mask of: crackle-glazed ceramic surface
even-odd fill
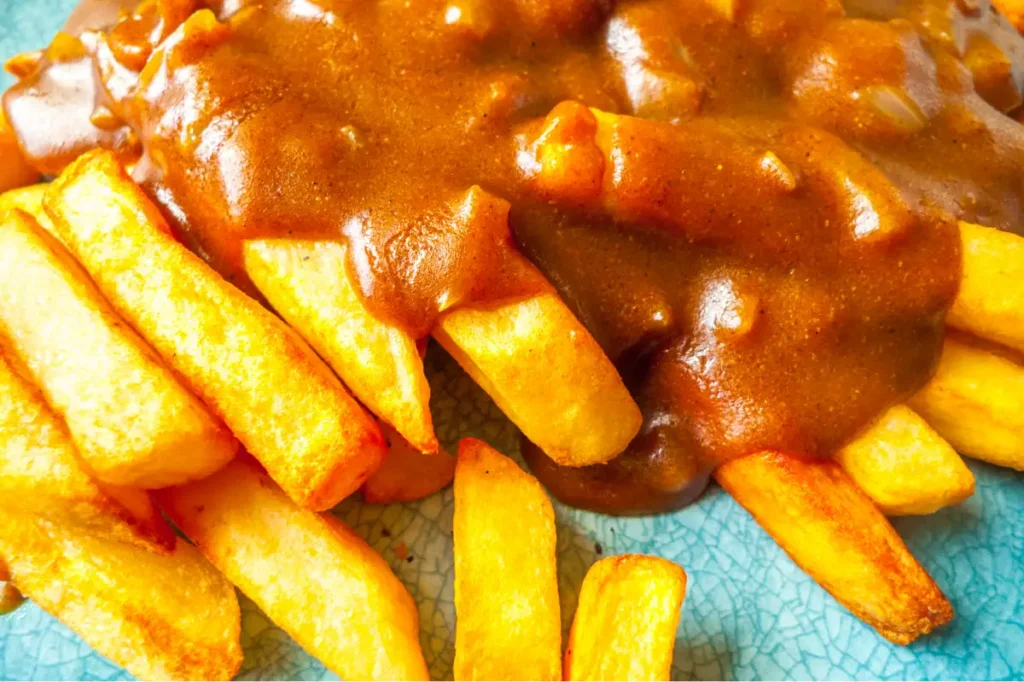
[[[928,517],[901,519],[894,522],[914,553],[948,595],[958,615],[951,625],[907,648],[891,645],[847,612],[799,570],[745,512],[715,487],[694,506],[673,514],[644,519],[616,519],[557,506],[563,619],[567,628],[575,606],[576,592],[587,568],[602,555],[636,552],[659,554],[685,566],[690,580],[675,652],[675,679],[964,679],[1024,679],[1024,475],[972,462],[978,493],[964,504]],[[420,604],[421,642],[433,676],[450,680],[455,626],[452,574],[452,495],[449,489],[416,504],[370,507],[353,500],[341,504],[335,511],[384,556]],[[122,679],[129,675],[93,652],[81,639],[30,603],[0,620],[0,680]],[[463,435],[477,436],[508,453],[517,452],[517,433],[467,377],[435,348],[427,358],[434,390],[433,407],[439,435],[450,447]],[[307,655],[243,597],[243,679],[334,679],[319,662]],[[0,0],[0,57],[44,45],[77,0]],[[409,554],[403,561],[395,551],[403,542]],[[7,87],[10,78],[0,75],[0,87]]]

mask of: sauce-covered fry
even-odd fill
[[[345,244],[335,241],[275,240],[248,240],[243,247],[246,273],[278,313],[303,336],[336,372],[358,399],[382,419],[392,425],[410,442],[424,452],[434,452],[437,448],[429,406],[430,391],[414,339],[402,329],[379,320],[366,309],[349,279],[345,264]]]
[[[442,315],[433,335],[530,440],[561,465],[580,466],[608,461],[624,449],[639,430],[642,416],[616,370],[599,345],[553,291],[492,307],[455,309]]]

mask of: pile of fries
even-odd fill
[[[17,601],[19,591],[67,624],[99,652],[143,679],[230,679],[241,666],[239,608],[233,584],[329,669],[348,679],[426,679],[416,604],[382,558],[335,517],[320,512],[358,489],[370,504],[418,499],[456,482],[456,679],[562,679],[563,663],[553,510],[543,487],[511,460],[478,441],[464,439],[456,459],[439,450],[430,420],[421,357],[416,345],[361,311],[334,244],[253,243],[246,254],[252,276],[292,328],[227,282],[173,238],[159,213],[110,154],[97,152],[84,155],[51,184],[13,189],[0,197],[0,403],[0,490],[5,491],[0,528],[5,603]],[[656,557],[623,556],[597,563],[586,580],[563,664],[568,679],[668,678],[685,586],[683,569]],[[541,296],[531,309],[497,312],[531,321],[536,334],[547,324],[561,325],[542,335],[556,356],[578,326],[554,295]],[[596,440],[574,423],[537,419],[568,456],[607,457],[608,428]],[[473,336],[493,321],[449,316],[447,341],[486,368],[491,360],[474,346]],[[320,356],[356,387],[387,425],[382,426],[352,397]],[[593,390],[599,402],[614,401],[622,383]],[[176,537],[167,518],[195,545]],[[401,367],[384,376],[369,370]]]
[[[88,151],[46,186],[20,156],[10,129],[0,116],[0,333],[0,606],[11,609],[22,593],[80,634],[97,651],[141,678],[230,679],[242,664],[237,586],[300,645],[347,679],[426,679],[416,604],[382,558],[326,510],[357,491],[368,504],[418,500],[455,482],[455,679],[668,679],[686,583],[683,569],[663,559],[636,555],[609,557],[593,565],[584,582],[572,629],[563,649],[556,571],[554,514],[546,492],[518,464],[479,441],[464,439],[455,458],[441,450],[432,422],[420,340],[369,313],[345,269],[345,244],[285,239],[249,239],[242,248],[245,271],[269,307],[235,287],[177,240],[160,212],[109,151]],[[892,643],[908,644],[954,617],[949,602],[885,517],[932,512],[970,497],[975,482],[961,455],[1024,471],[1024,238],[962,222],[963,276],[936,374],[907,404],[892,406],[832,459],[809,459],[782,452],[759,452],[718,466],[713,476],[810,576]],[[641,428],[640,412],[608,357],[549,286],[530,298],[493,307],[447,309],[431,333],[527,437],[559,464],[578,466],[607,462],[627,446]],[[600,113],[594,139],[607,139],[618,116]],[[534,271],[523,256],[516,267]]]
[[[83,155],[52,184],[23,187],[0,196],[0,258],[6,275],[0,283],[0,487],[5,493],[0,531],[6,603],[17,601],[15,587],[75,630],[98,651],[142,678],[230,679],[242,661],[235,584],[311,653],[345,678],[426,678],[414,602],[380,556],[334,517],[318,513],[359,488],[369,503],[420,499],[455,481],[456,679],[667,678],[685,585],[683,570],[665,560],[637,556],[605,558],[588,573],[563,663],[551,504],[537,481],[479,441],[465,440],[456,459],[439,450],[429,418],[421,355],[416,345],[359,310],[335,244],[257,242],[246,255],[254,279],[292,328],[239,291],[173,239],[158,211],[108,152]],[[1024,469],[1024,370],[1013,350],[1024,347],[1024,239],[988,228],[963,223],[964,271],[962,290],[950,314],[951,331],[935,378],[906,406],[894,407],[832,461],[808,460],[774,452],[749,456],[721,466],[714,476],[809,574],[859,617],[894,642],[907,643],[951,619],[951,606],[889,525],[885,514],[924,514],[967,498],[975,482],[956,450],[1004,466]],[[521,417],[536,407],[512,380],[516,341],[495,342],[501,323],[449,314],[441,339],[462,358],[511,415]],[[556,296],[492,314],[528,319],[509,328],[550,339],[552,357],[566,357],[556,339],[570,337]],[[545,420],[537,410],[535,423],[577,454],[609,439],[573,441],[588,420]],[[361,367],[364,402],[391,425],[380,427],[319,358],[347,377]],[[621,384],[594,387],[592,404],[613,404]],[[175,537],[164,513],[200,550]],[[352,363],[358,350],[375,356]],[[367,370],[402,367],[380,376]]]

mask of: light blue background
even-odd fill
[[[890,645],[846,611],[800,571],[746,513],[715,487],[697,505],[674,514],[643,520],[616,519],[557,507],[564,622],[570,623],[578,586],[587,567],[597,559],[598,542],[606,554],[641,552],[660,554],[685,566],[690,582],[676,649],[674,676],[683,679],[755,678],[1024,679],[1024,475],[971,462],[977,481],[977,494],[961,506],[927,517],[894,522],[913,552],[949,596],[958,615],[951,625],[907,648]],[[450,678],[454,636],[451,548],[451,490],[414,505],[371,507],[347,501],[336,512],[386,557],[419,602],[423,645],[433,676]],[[127,674],[92,652],[78,637],[30,603],[0,621],[0,679],[121,679]],[[460,435],[475,435],[510,453],[516,448],[516,433],[472,383],[434,349],[429,359],[434,396],[433,405],[441,439],[452,445]],[[241,676],[248,679],[320,679],[332,677],[243,598],[243,643],[247,653]],[[0,57],[45,45],[76,0],[0,0]],[[394,549],[404,541],[413,560],[399,560]],[[11,82],[4,74],[0,88]]]

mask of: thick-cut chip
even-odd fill
[[[561,677],[561,624],[556,572],[556,533],[553,509],[544,488],[513,461],[478,440],[466,438],[460,442],[455,478],[454,545],[456,628],[454,675],[455,680],[555,680]]]
[[[1024,470],[1024,367],[1009,359],[974,346],[962,339],[949,336],[945,341],[938,367],[932,379],[908,403],[951,445],[965,455],[1001,466]]]
[[[929,514],[943,507],[957,504],[974,494],[974,477],[958,453],[907,406],[894,406],[863,434],[838,452],[836,458],[857,485],[872,499],[882,512],[888,515]]]
[[[719,465],[714,475],[720,484],[745,508],[795,562],[846,607],[890,641],[905,645],[951,620],[953,609],[927,572],[918,563],[882,513],[834,460],[810,459],[766,451]]]
[[[140,679],[231,680],[242,662],[239,606],[233,587],[189,544],[179,539],[172,553],[165,556],[18,515],[0,515],[0,556],[7,562],[13,583],[22,593],[80,635],[93,648]]]
[[[67,527],[146,547],[154,551],[168,553],[174,546],[173,532],[154,505],[148,494],[140,490],[102,484],[94,480],[79,462],[70,436],[61,420],[49,409],[38,390],[22,378],[0,350],[0,507],[41,516]]]
[[[244,246],[245,270],[256,286],[281,316],[308,341],[336,372],[360,401],[423,452],[435,452],[438,446],[429,409],[429,388],[414,339],[402,329],[378,320],[366,309],[346,272],[344,243],[282,239],[248,240]]]
[[[21,210],[33,217],[40,226],[47,230],[51,235],[55,234],[52,223],[43,206],[43,201],[49,185],[43,184],[35,184],[9,190],[0,195],[0,215],[15,209]]]
[[[241,458],[207,480],[157,492],[158,499],[169,516],[219,569],[297,642],[345,680],[427,679],[428,674],[418,639],[418,611],[409,593],[384,561],[372,548],[334,517],[299,509],[249,458]]]
[[[0,228],[0,328],[10,342],[10,347],[54,410],[64,419],[79,452],[99,480],[115,485],[159,487],[207,476],[228,462],[238,448],[235,439],[175,377],[141,338],[119,319],[83,271],[48,233],[26,214],[16,210],[6,215]]]
[[[623,555],[603,559],[590,568],[583,582],[565,656],[564,680],[669,680],[677,630],[686,588],[686,574],[677,564],[657,557],[638,555]]]
[[[456,459],[443,450],[433,454],[424,454],[416,449],[389,426],[382,426],[382,430],[389,443],[389,451],[382,465],[364,483],[361,491],[365,502],[373,504],[382,504],[413,501],[426,497],[446,487],[454,478]]]
[[[485,308],[460,308],[442,314],[433,335],[531,441],[560,465],[579,466],[606,462],[622,452],[641,427],[641,414],[617,372],[599,345],[554,292],[545,292],[529,298]],[[533,267],[523,261],[523,268]]]
[[[226,281],[174,239],[159,212],[108,152],[96,151],[81,156],[53,184],[44,202],[60,235],[119,313],[135,327],[225,423],[293,499],[307,508],[327,509],[355,490],[378,467],[387,449],[375,421],[346,391],[339,380],[299,336],[268,311]]]
[[[1024,351],[1024,237],[987,227],[961,222],[963,269],[959,292],[948,313],[947,322],[951,326],[990,340]]]
[[[18,146],[16,137],[7,119],[2,107],[0,107],[0,192],[13,188],[31,184],[39,180],[40,173],[27,163]]]

